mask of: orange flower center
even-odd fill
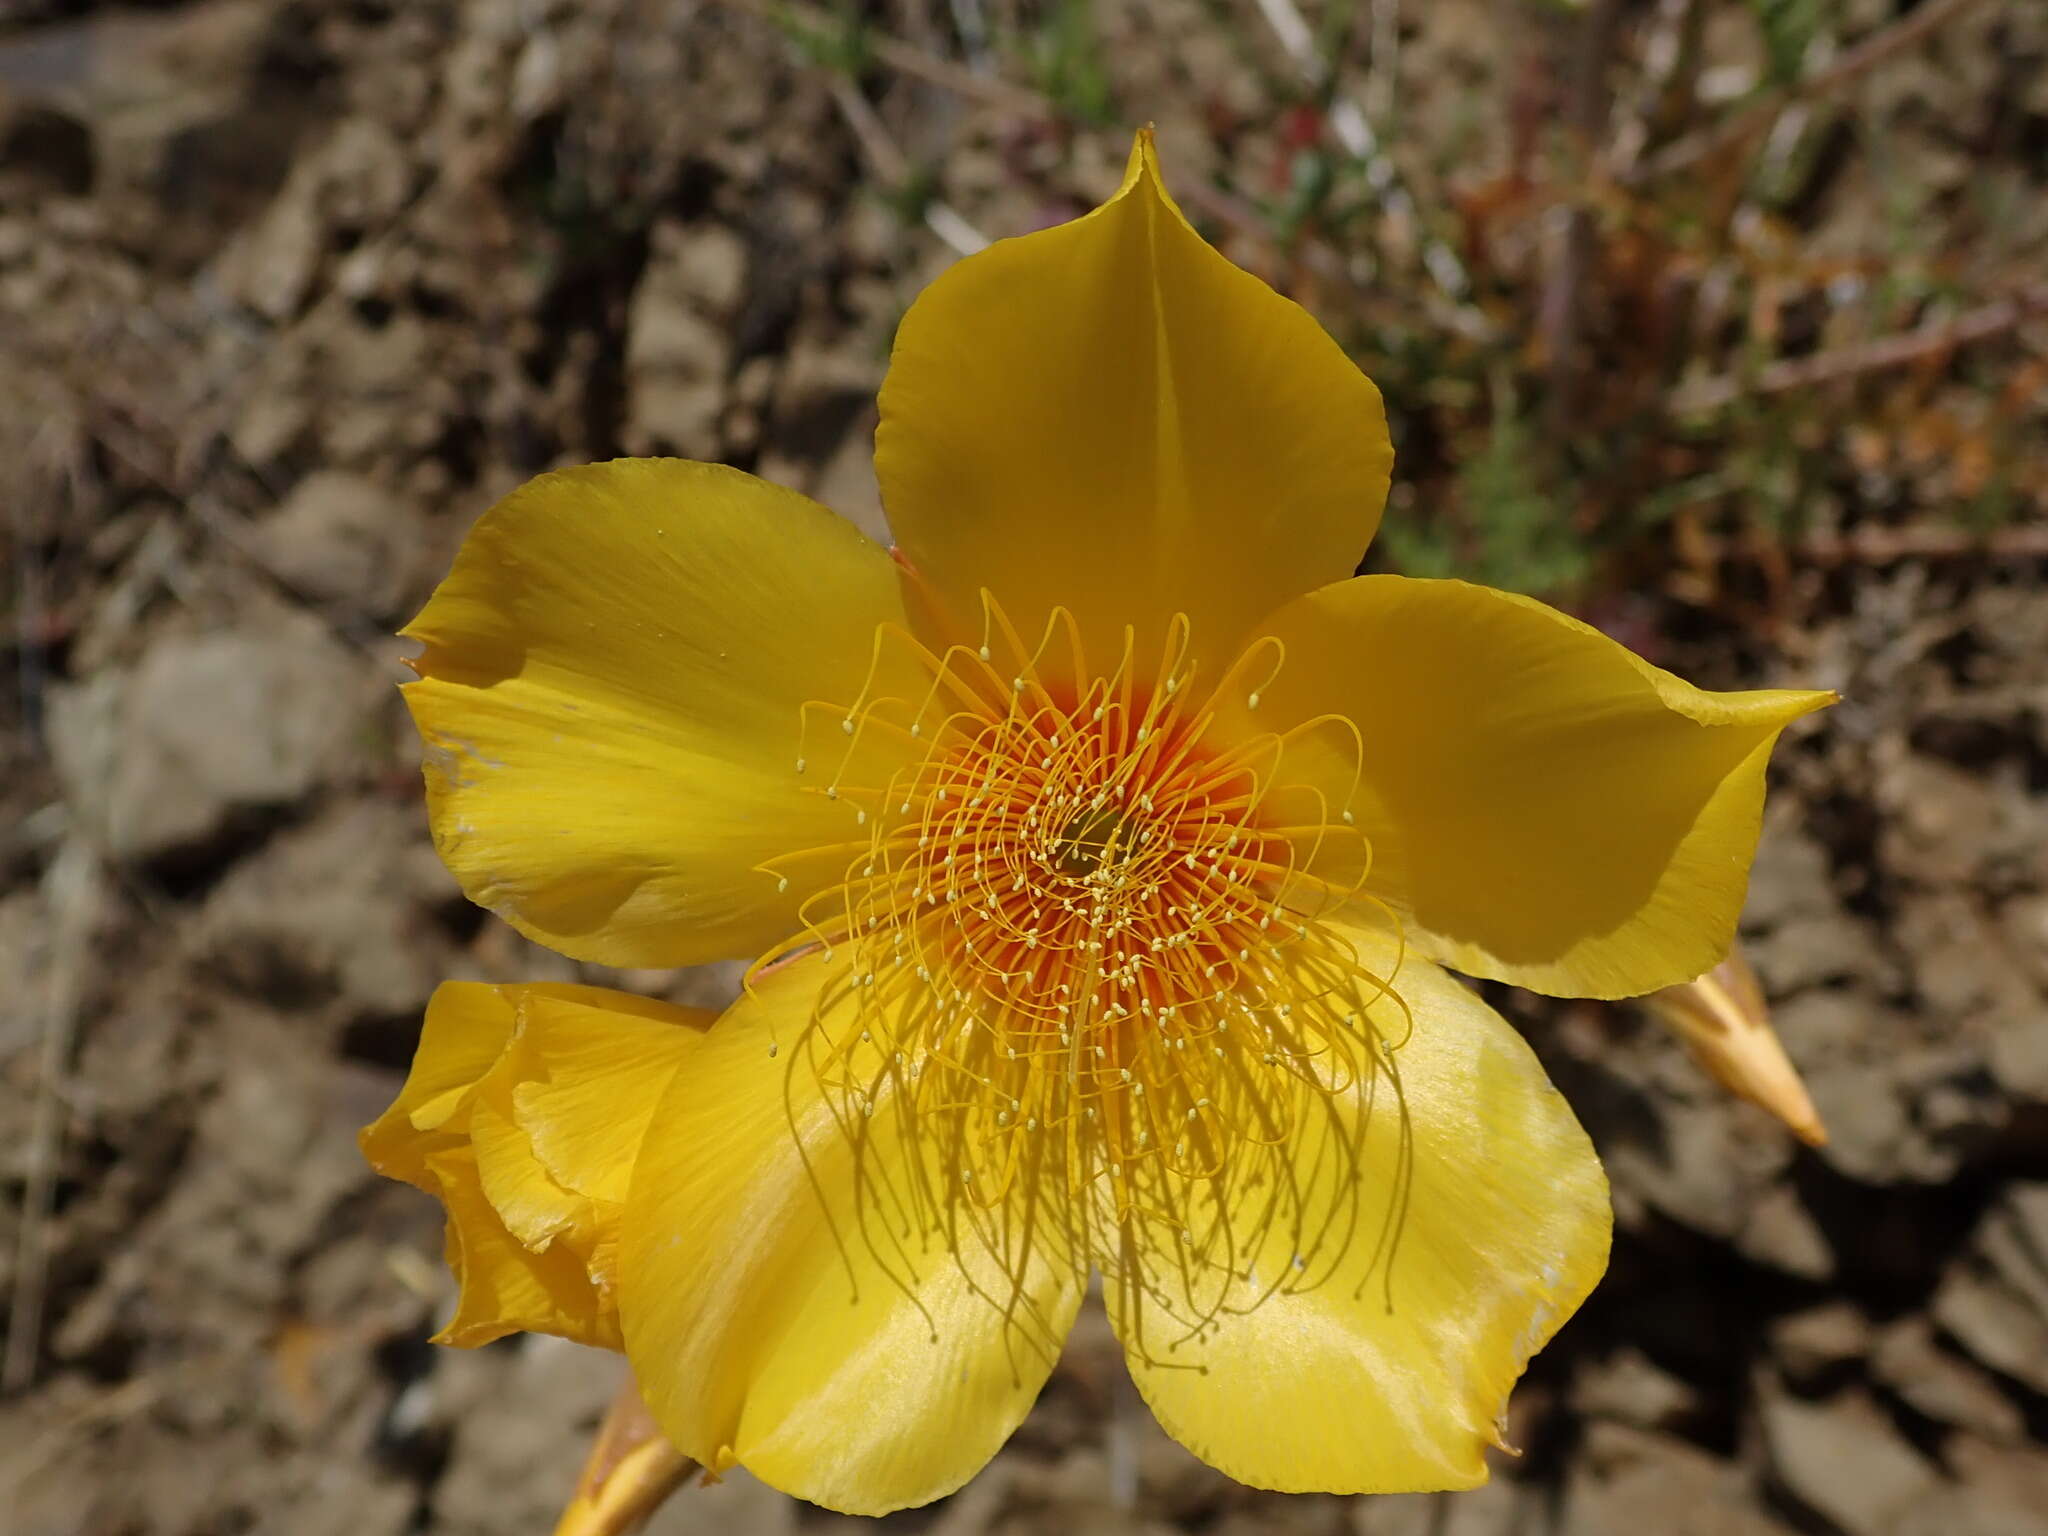
[[[846,735],[886,734],[914,745],[885,788],[860,790],[836,780],[821,791],[852,802],[866,839],[839,883],[805,904],[807,932],[785,950],[820,943],[838,963],[790,1070],[816,1071],[855,1136],[886,1102],[918,1146],[919,1188],[873,1192],[890,1221],[962,1241],[962,1218],[991,1254],[1050,1253],[1115,1278],[1135,1311],[1150,1301],[1197,1335],[1213,1313],[1192,1277],[1213,1274],[1219,1294],[1277,1222],[1303,1228],[1287,1246],[1301,1269],[1318,1244],[1306,1227],[1330,1218],[1292,1205],[1281,1159],[1303,1144],[1296,1125],[1391,1064],[1365,1013],[1385,981],[1360,975],[1352,946],[1324,917],[1360,897],[1368,853],[1347,809],[1287,781],[1288,734],[1219,726],[1219,706],[1233,689],[1252,707],[1280,658],[1255,646],[1210,687],[1198,687],[1180,623],[1154,676],[1135,677],[1128,641],[1117,666],[1091,672],[1071,618],[1056,612],[1040,645],[1028,649],[991,605],[992,643],[937,655],[913,645],[924,697],[886,696],[875,682],[857,707],[832,711]]]

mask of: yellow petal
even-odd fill
[[[679,1449],[715,1470],[737,1463],[780,1490],[847,1513],[880,1514],[949,1494],[985,1463],[1031,1407],[1079,1303],[1072,1268],[1050,1263],[1040,1249],[1008,1270],[974,1247],[956,1256],[919,1216],[918,1192],[958,1173],[916,1142],[874,1049],[859,1046],[842,1010],[810,1025],[829,964],[815,953],[776,969],[714,1027],[671,1086],[642,1149],[626,1214],[619,1278],[627,1347],[649,1408]],[[819,1058],[824,1040],[846,1035],[849,1054],[829,1069]],[[850,1107],[848,1083],[873,1096],[871,1116]]]
[[[768,859],[855,836],[853,806],[823,794],[846,750],[835,716],[804,721],[806,703],[851,704],[866,681],[877,624],[901,617],[896,572],[882,549],[808,499],[724,467],[669,460],[625,460],[543,474],[488,511],[469,535],[449,576],[405,633],[426,646],[405,694],[424,742],[428,799],[437,848],[469,896],[535,939],[578,958],[623,965],[673,965],[757,952],[796,929],[800,898],[844,867],[829,861],[775,874],[759,868]]]
[[[1391,977],[1407,1013],[1385,1000],[1370,1011],[1381,1034],[1396,1043],[1391,1074],[1329,1100],[1326,1112],[1293,1127],[1294,1219],[1271,1223],[1248,1254],[1221,1316],[1203,1339],[1131,1349],[1134,1322],[1112,1293],[1112,1312],[1140,1390],[1166,1430],[1204,1460],[1243,1483],[1285,1491],[1382,1492],[1466,1488],[1485,1480],[1484,1446],[1498,1443],[1508,1393],[1527,1362],[1583,1300],[1605,1268],[1611,1229],[1606,1182],[1587,1138],[1519,1035],[1468,990],[1427,961],[1410,955]],[[1384,977],[1396,964],[1390,942],[1363,929],[1351,935],[1364,964]]]
[[[632,1020],[650,1019],[694,1029],[703,1027],[711,1016],[703,1010],[678,1008],[601,987],[561,983],[540,983],[501,986],[474,982],[444,982],[436,989],[426,1009],[420,1039],[405,1082],[391,1106],[358,1136],[366,1158],[378,1172],[438,1193],[438,1182],[426,1167],[426,1154],[467,1137],[475,1088],[502,1056],[523,1013],[540,1003],[551,1019],[567,1016],[624,1023],[630,1036]]]
[[[696,1048],[715,1016],[707,1010],[676,1007],[608,991],[592,1001],[546,995],[532,996],[522,1011],[522,1041],[534,1068],[511,1089],[514,1114],[541,1166],[563,1189],[619,1206],[627,1199],[633,1165],[648,1126],[672,1076]]]
[[[503,1051],[515,1025],[515,1005],[507,989],[480,983],[446,981],[435,990],[426,1010],[421,1036],[406,1080],[393,1104],[358,1136],[366,1159],[380,1174],[414,1184],[430,1193],[439,1193],[440,1183],[427,1166],[428,1153],[455,1144],[459,1137],[444,1130]]]
[[[366,1156],[380,1172],[415,1183],[443,1199],[449,1214],[449,1261],[462,1287],[457,1314],[443,1334],[448,1342],[473,1345],[524,1328],[617,1347],[614,1289],[619,1212],[641,1136],[667,1081],[701,1037],[711,1015],[596,987],[561,984],[507,986],[446,982],[432,998],[412,1069],[396,1101],[361,1137]]]
[[[1282,731],[1330,712],[1356,722],[1356,736],[1325,723],[1291,743],[1283,778],[1311,784],[1334,805],[1349,804],[1373,848],[1369,892],[1400,912],[1418,949],[1453,968],[1557,994],[1616,998],[1684,981],[1717,963],[1732,940],[1760,824],[1766,757],[1788,722],[1832,702],[1833,694],[1797,691],[1701,692],[1583,624],[1532,600],[1459,582],[1375,576],[1338,583],[1285,605],[1261,627],[1285,648],[1278,676],[1261,687],[1256,716],[1236,693],[1226,703],[1238,722]]]
[[[898,549],[970,645],[983,629],[980,593],[986,587],[1033,642],[1055,604],[1072,611],[1106,671],[1132,623],[1143,677],[1174,613],[1187,614],[1204,669],[1229,658],[1252,624],[1282,600],[1350,573],[1376,527],[1393,457],[1379,393],[1307,313],[1204,243],[1167,195],[1148,133],[1140,135],[1122,191],[1086,218],[1004,242],[955,265],[921,294],[902,322],[881,396],[876,467]]]
[[[471,1348],[518,1330],[552,1334],[600,1347],[619,1348],[617,1317],[591,1283],[582,1260],[564,1243],[537,1254],[516,1241],[481,1190],[474,1154],[466,1146],[434,1153],[428,1160],[448,1214],[448,1259],[461,1287],[456,1312],[436,1337],[436,1342]]]
[[[470,1105],[469,1136],[475,1154],[481,1189],[505,1228],[523,1245],[537,1252],[546,1249],[558,1235],[572,1234],[574,1248],[586,1254],[597,1242],[599,1216],[587,1198],[561,1186],[535,1154],[529,1135],[517,1122],[512,1093],[520,1080],[536,1071],[522,1039],[515,1039],[477,1088]]]

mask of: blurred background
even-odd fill
[[[2037,0],[1113,0],[878,0],[836,8],[700,0],[0,0],[0,1293],[0,1526],[12,1534],[546,1532],[620,1366],[549,1339],[457,1353],[424,1342],[450,1301],[432,1203],[367,1173],[353,1135],[394,1093],[437,979],[589,976],[704,1003],[730,995],[734,972],[604,974],[540,952],[462,901],[430,850],[392,631],[420,604],[477,512],[528,475],[559,462],[659,451],[730,462],[816,495],[879,533],[872,404],[894,325],[918,287],[966,250],[1074,215],[1113,189],[1135,125],[1155,121],[1174,188],[1205,234],[1317,314],[1386,392],[1400,455],[1375,568],[1466,575],[1555,600],[1701,684],[1837,687],[1847,697],[1780,749],[1746,944],[1833,1139],[1816,1151],[1710,1084],[1667,1034],[1632,1009],[1489,993],[1529,1033],[1609,1159],[1619,1220],[1612,1274],[1523,1382],[1497,1480],[1459,1497],[1287,1498],[1238,1489],[1170,1445],[1130,1397],[1105,1325],[1087,1318],[1031,1420],[980,1480],[894,1530],[1441,1536],[2024,1536],[2048,1529],[2048,6]],[[775,1536],[853,1526],[738,1477],[676,1498],[655,1529]]]

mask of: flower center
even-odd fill
[[[855,708],[837,711],[844,733],[909,742],[908,758],[881,788],[854,788],[845,772],[822,792],[852,802],[863,838],[841,881],[806,902],[807,933],[789,947],[820,943],[836,965],[791,1069],[813,1071],[855,1135],[885,1103],[915,1152],[916,1188],[873,1193],[875,1207],[958,1248],[964,1224],[986,1252],[1013,1256],[1017,1284],[1032,1257],[1100,1269],[1126,1292],[1127,1311],[1149,1306],[1177,1319],[1181,1336],[1199,1335],[1277,1229],[1294,1271],[1306,1271],[1330,1225],[1286,1167],[1313,1118],[1354,1154],[1361,1129],[1343,1118],[1342,1103],[1390,1062],[1365,1013],[1388,988],[1360,971],[1351,944],[1326,918],[1360,897],[1367,852],[1346,808],[1290,780],[1286,761],[1299,736],[1220,724],[1226,702],[1249,702],[1278,669],[1277,648],[1254,647],[1210,686],[1199,687],[1179,622],[1153,675],[1136,677],[1129,642],[1116,665],[1092,673],[1070,619],[1057,612],[1038,647],[1026,647],[991,603],[991,643],[937,655],[914,647],[923,697],[873,684]]]
[[[1126,819],[1119,809],[1106,805],[1098,809],[1087,810],[1074,815],[1059,832],[1053,855],[1059,872],[1066,876],[1085,879],[1100,870],[1106,858],[1119,862],[1126,850],[1121,841],[1126,832]]]

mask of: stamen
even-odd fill
[[[1372,1231],[1361,1200],[1387,1201],[1373,1262],[1386,1263],[1401,1208],[1397,1194],[1358,1177],[1374,1084],[1394,1076],[1398,1041],[1381,1038],[1375,1012],[1403,1017],[1389,977],[1365,976],[1349,940],[1325,917],[1361,900],[1371,854],[1351,812],[1363,750],[1351,726],[1348,780],[1304,778],[1330,751],[1291,752],[1326,720],[1272,732],[1242,727],[1230,700],[1255,711],[1285,662],[1277,641],[1261,640],[1199,687],[1187,620],[1175,617],[1152,675],[1139,677],[1131,631],[1109,670],[1092,670],[1076,619],[1055,609],[1031,646],[986,594],[982,644],[938,653],[885,625],[859,697],[833,710],[845,736],[904,742],[907,763],[881,784],[841,771],[862,832],[838,885],[803,900],[806,934],[774,957],[815,942],[833,969],[788,1070],[812,1073],[857,1153],[859,1240],[901,1279],[934,1246],[1007,1275],[1011,1292],[991,1298],[1021,1328],[1031,1316],[1026,1280],[1046,1262],[1102,1272],[1137,1349],[1149,1350],[1144,1314],[1163,1314],[1168,1350],[1247,1304],[1247,1261],[1273,1242],[1294,1258],[1289,1277],[1256,1294],[1316,1283],[1356,1234]],[[884,648],[900,648],[921,671],[903,699],[882,691]],[[906,1158],[869,1155],[882,1136],[900,1137]]]

